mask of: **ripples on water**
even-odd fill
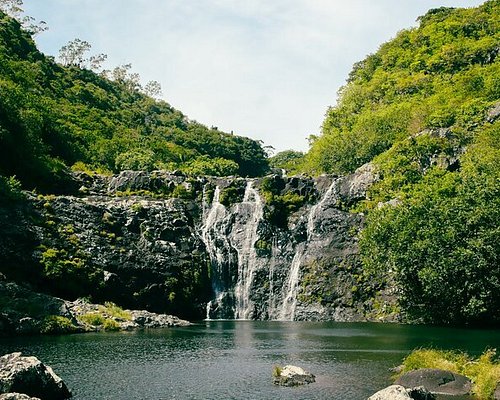
[[[0,339],[0,353],[17,351],[36,356],[49,365],[62,377],[73,391],[75,400],[174,399],[310,399],[351,400],[364,399],[390,383],[390,368],[398,365],[406,354],[416,347],[429,346],[438,348],[467,350],[472,353],[481,353],[486,347],[500,347],[500,331],[467,330],[381,324],[363,324],[287,322],[207,321],[191,327],[133,332]],[[315,374],[318,382],[303,387],[293,388],[276,387],[270,382],[273,365],[298,364]]]

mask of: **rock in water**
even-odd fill
[[[312,374],[299,367],[291,365],[287,365],[282,368],[276,367],[274,375],[273,383],[277,385],[284,386],[297,386],[311,383],[315,382],[315,376]]]
[[[392,385],[388,387],[379,391],[367,399],[369,400],[410,400],[412,399],[405,388],[400,385]]]
[[[463,396],[471,394],[472,383],[467,377],[449,371],[437,369],[419,369],[417,370],[411,371],[403,375],[396,380],[395,384],[404,386],[406,388],[413,388],[422,386],[430,392],[434,394],[443,395]]]
[[[70,398],[72,394],[60,377],[55,374],[50,367],[46,366],[39,360],[35,357],[28,357],[22,356],[20,352],[16,352],[0,357],[0,393],[11,393],[15,392],[37,397],[43,400],[62,400]],[[15,399],[16,397],[10,397]]]

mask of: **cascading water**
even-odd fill
[[[218,304],[222,302],[224,296],[223,273],[223,266],[225,261],[230,262],[230,258],[223,252],[224,248],[217,244],[221,241],[225,243],[226,239],[218,230],[218,227],[222,222],[226,215],[226,208],[220,202],[220,187],[216,186],[210,208],[208,208],[209,201],[206,198],[206,188],[204,188],[204,196],[203,200],[204,212],[204,222],[201,232],[201,236],[209,255],[212,268],[211,274],[212,276],[212,288],[216,298],[207,304],[206,318],[210,320],[210,313],[212,308],[217,308]]]
[[[236,249],[238,254],[238,278],[235,290],[235,296],[236,300],[235,315],[235,319],[247,319],[251,317],[252,309],[252,303],[250,300],[251,288],[255,271],[257,267],[257,253],[255,248],[255,244],[259,238],[258,233],[258,226],[263,217],[263,203],[256,189],[253,187],[254,181],[248,181],[245,190],[243,202],[236,205],[236,212],[241,218],[238,223],[234,235],[232,238],[233,245]]]
[[[292,260],[286,285],[283,292],[286,290],[286,296],[284,296],[281,310],[278,319],[281,320],[294,320],[297,303],[297,298],[300,274],[300,267],[308,247],[310,243],[314,240],[317,235],[315,231],[315,225],[318,215],[326,203],[331,197],[337,186],[337,180],[333,180],[328,189],[319,202],[310,209],[307,220],[307,241],[298,244],[295,250],[295,254]]]
[[[306,246],[305,242],[298,245],[294,256],[291,263],[289,274],[286,286],[286,295],[283,300],[282,307],[278,319],[281,320],[293,320],[295,315],[295,311],[297,302],[297,296],[299,280],[299,275],[300,267],[303,257]]]
[[[338,181],[333,181],[318,203],[310,208],[308,213],[302,216],[306,218],[302,225],[307,234],[305,238],[296,243],[287,231],[277,231],[264,220],[264,204],[255,185],[256,180],[247,180],[242,200],[227,208],[220,203],[221,189],[216,186],[212,202],[204,203],[204,215],[201,236],[211,260],[212,266],[212,282],[214,297],[207,306],[207,318],[262,319],[294,320],[297,314],[297,298],[300,286],[301,268],[328,239],[322,232],[322,220],[334,203]],[[259,253],[256,247],[258,240],[260,248]]]

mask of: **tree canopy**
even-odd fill
[[[500,112],[500,0],[489,0],[479,7],[467,9],[440,8],[432,10],[420,18],[418,27],[399,32],[394,39],[382,45],[376,53],[355,64],[346,84],[340,91],[337,104],[328,110],[322,129],[322,135],[314,138],[309,152],[305,157],[304,168],[313,173],[350,173],[368,161],[374,164],[381,180],[369,189],[368,200],[356,207],[367,214],[367,224],[361,235],[361,254],[367,279],[384,282],[395,282],[400,295],[400,305],[411,319],[440,324],[500,324],[500,128],[498,119]]]
[[[96,60],[82,57],[91,45],[81,40],[71,41],[61,53],[63,63],[59,64],[38,51],[29,33],[23,29],[19,22],[0,11],[0,174],[7,176],[17,175],[25,187],[52,187],[60,178],[66,167],[85,168],[93,170],[115,172],[128,168],[149,169],[178,169],[190,173],[225,174],[230,172],[244,176],[259,176],[267,170],[267,158],[260,142],[212,129],[191,120],[164,101],[149,96],[158,96],[161,90],[154,82],[142,88],[137,75],[130,72],[130,65],[119,67],[112,71],[99,74],[89,69]]]

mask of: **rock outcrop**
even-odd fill
[[[275,385],[291,387],[294,386],[298,386],[315,382],[315,376],[309,372],[306,371],[300,367],[295,366],[291,365],[287,365],[282,368],[278,367],[275,367],[273,382]]]
[[[440,395],[467,396],[471,394],[472,384],[470,380],[465,376],[444,370],[436,369],[418,369],[404,374],[396,380],[395,384],[403,386],[407,388],[423,387],[433,394]]]
[[[54,373],[51,368],[45,365],[35,357],[27,357],[18,352],[5,355],[0,358],[0,393],[10,393],[11,398],[16,398],[11,396],[18,396],[17,398],[23,398],[14,393],[20,393],[45,400],[62,400],[70,398],[72,395],[66,385],[59,376]]]
[[[117,307],[94,304],[80,299],[73,302],[35,292],[11,282],[0,281],[0,297],[2,308],[0,312],[0,334],[7,334],[72,333],[105,330],[126,330],[150,328],[164,328],[190,325],[190,322],[183,320],[171,315],[153,313],[143,310],[122,310],[118,313],[114,311]],[[92,318],[96,321],[92,325]]]
[[[0,400],[41,400],[40,398],[36,397],[32,397],[25,394],[19,393],[6,393],[0,395]]]
[[[127,171],[115,176],[76,174],[75,179],[80,190],[71,195],[57,196],[29,196],[23,206],[0,215],[0,249],[6,249],[7,278],[28,283],[55,296],[73,300],[79,297],[91,297],[96,304],[111,301],[125,308],[177,315],[185,319],[218,318],[290,320],[322,320],[355,321],[398,318],[384,311],[395,298],[389,288],[373,287],[371,282],[360,281],[361,265],[358,253],[358,233],[363,225],[363,215],[351,212],[350,207],[365,196],[369,186],[378,179],[374,166],[367,165],[347,177],[323,176],[316,178],[275,175],[257,179],[201,177],[194,179],[176,173]],[[25,320],[23,330],[33,329],[32,321]],[[0,252],[0,264],[4,255]]]

